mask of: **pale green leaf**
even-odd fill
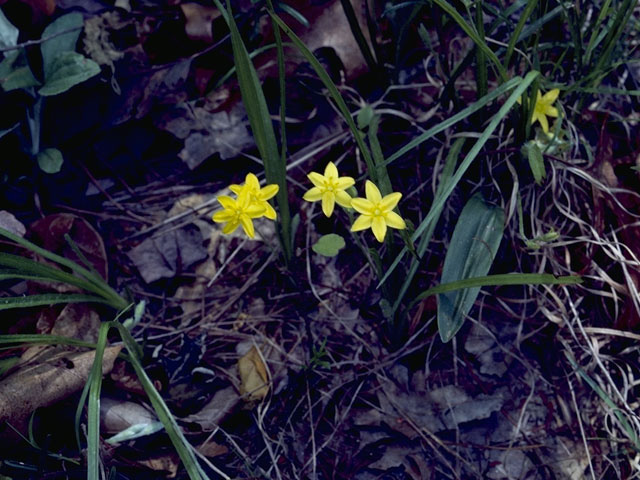
[[[46,173],[50,174],[54,174],[59,172],[62,166],[64,160],[62,154],[58,149],[52,148],[48,148],[43,150],[37,154],[37,158],[38,164],[41,170]]]
[[[345,247],[345,241],[341,236],[331,233],[333,234],[322,235],[318,240],[312,247],[313,251],[321,255],[329,257],[333,257],[337,255],[341,249]]]
[[[64,52],[56,57],[51,66],[44,85],[39,91],[40,95],[47,96],[56,95],[64,92],[76,85],[100,73],[100,66],[93,61],[76,52]]]
[[[531,141],[523,146],[523,152],[526,154],[535,182],[540,185],[546,174],[544,159],[541,150],[535,142]]]
[[[0,9],[0,47],[12,47],[16,45],[19,34],[19,30],[9,21]]]
[[[83,17],[78,11],[61,16],[46,27],[42,35],[41,51],[43,60],[43,67],[46,79],[48,79],[54,63],[59,55],[66,52],[72,52],[76,50],[76,44],[83,26]]]

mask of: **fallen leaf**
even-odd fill
[[[246,399],[250,401],[263,399],[267,394],[269,390],[269,381],[267,372],[259,351],[256,346],[252,346],[248,352],[238,360],[238,368],[241,381],[241,385],[240,389],[242,394],[246,395]]]
[[[183,420],[187,422],[192,422],[197,424],[201,427],[203,431],[211,431],[216,429],[222,421],[226,415],[230,413],[240,401],[240,397],[237,392],[232,386],[217,391],[211,400],[197,413],[187,416]]]
[[[50,215],[31,224],[28,235],[32,241],[42,247],[86,267],[67,240],[65,238],[65,234],[69,236],[82,255],[104,280],[108,278],[108,266],[104,244],[100,235],[87,221],[80,217],[72,214],[63,213]],[[56,284],[56,290],[60,291],[59,284]],[[49,262],[42,260],[45,264]]]
[[[179,462],[177,454],[170,453],[165,455],[159,455],[151,456],[145,459],[139,460],[137,463],[157,472],[165,472],[165,478],[176,478]]]
[[[193,226],[188,226],[183,228],[162,233],[155,237],[150,237],[146,239],[127,254],[138,270],[146,283],[151,283],[162,278],[171,278],[187,269],[191,266],[207,257],[207,252],[203,244],[203,238],[198,228]]]
[[[196,3],[183,3],[180,6],[185,17],[185,31],[187,35],[191,40],[200,41],[208,43],[213,43],[212,22],[221,15],[219,10],[212,6],[207,6]]]
[[[57,351],[41,363],[33,364],[33,360],[40,360],[46,355],[40,355],[32,358],[28,364],[23,364],[13,373],[0,382],[0,425],[8,420],[17,428],[23,426],[25,421],[35,409],[51,405],[64,399],[82,389],[86,383],[95,357],[95,351],[81,352]],[[114,362],[122,347],[114,346],[105,349],[102,365],[103,374],[110,372]]]
[[[162,117],[158,122],[159,127],[184,140],[185,146],[178,155],[190,169],[194,169],[207,159],[215,154],[219,154],[222,160],[235,157],[246,148],[253,146],[254,141],[248,130],[248,120],[243,106],[238,102],[226,111],[212,112],[203,107],[199,107],[191,103],[177,107]]]
[[[26,232],[26,228],[14,215],[7,211],[1,209],[0,214],[0,227],[20,237],[24,236]]]
[[[111,434],[120,432],[134,425],[145,424],[149,424],[157,421],[156,416],[147,409],[137,403],[115,399],[107,397],[102,397],[100,403],[100,413],[101,429],[106,433]]]
[[[88,304],[78,303],[66,304],[60,311],[60,306],[53,306],[44,308],[40,311],[36,325],[37,332],[41,334],[49,334],[82,340],[94,343],[98,340],[98,333],[101,323],[100,317],[96,311]]]

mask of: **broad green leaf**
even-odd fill
[[[12,47],[16,45],[19,34],[19,30],[9,21],[0,9],[0,48],[5,47]]]
[[[532,141],[530,141],[523,146],[522,151],[526,154],[534,179],[537,184],[541,184],[546,175],[546,172],[542,152],[536,143]]]
[[[341,236],[331,233],[333,234],[322,235],[318,240],[312,247],[313,251],[321,255],[329,257],[333,257],[337,255],[341,249],[345,247],[345,241]]]
[[[490,268],[497,251],[503,235],[505,215],[501,208],[488,206],[479,195],[474,195],[467,203],[461,213],[453,233],[445,258],[441,280],[442,285],[474,277],[480,277],[486,275]],[[443,342],[451,340],[463,324],[479,293],[480,287],[475,287],[438,294],[438,309],[437,313],[439,333]]]
[[[45,85],[40,89],[38,93],[43,96],[48,96],[60,94],[96,75],[100,72],[100,66],[93,61],[76,52],[64,52],[56,57],[50,68],[49,73],[46,77]]]
[[[22,88],[26,88],[39,85],[39,83],[29,68],[24,50],[9,52],[0,64],[0,84],[4,91],[9,91]]]
[[[73,12],[60,17],[47,26],[44,31],[41,38],[43,42],[41,45],[41,50],[43,61],[43,69],[45,74],[45,78],[48,79],[54,63],[59,55],[66,52],[72,52],[76,50],[76,44],[83,26],[83,15],[77,12]]]
[[[59,172],[62,166],[64,160],[62,154],[58,149],[52,148],[48,148],[43,150],[37,154],[37,158],[38,164],[41,170],[46,173],[50,174],[54,174]]]

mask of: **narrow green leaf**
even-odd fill
[[[412,236],[412,241],[417,241],[430,226],[432,222],[437,222],[440,216],[443,206],[466,171],[499,124],[506,116],[516,103],[518,99],[531,84],[540,75],[536,70],[528,73],[524,79],[517,77],[515,82],[516,88],[511,94],[491,120],[481,135],[465,157],[456,171],[447,183],[443,185],[442,194],[434,199],[434,201],[427,215],[420,224]],[[377,286],[382,285],[402,260],[408,250],[405,246],[387,270],[384,276]]]
[[[91,287],[84,284],[79,286],[85,289],[97,293],[108,299],[110,304],[115,308],[119,310],[126,308],[130,303],[122,297],[105,282],[105,280],[70,260],[47,250],[27,240],[22,238],[3,228],[0,228],[0,236],[5,237],[26,249],[58,264],[68,268],[75,272],[92,285]],[[0,262],[0,264],[14,268],[24,268],[19,265],[16,267]],[[6,254],[0,254],[0,258],[6,259]],[[57,271],[57,269],[52,270]]]
[[[430,226],[421,237],[417,249],[417,259],[414,255],[409,269],[397,294],[393,307],[393,312],[397,311],[420,265],[420,260],[426,253],[436,226],[436,222],[432,222]],[[435,199],[442,195],[443,187],[447,184],[453,173],[459,158],[460,153],[466,139],[463,137],[457,139],[453,144],[445,160],[445,164],[440,177],[435,195]]]
[[[345,247],[345,241],[341,236],[331,233],[333,234],[322,235],[318,240],[312,247],[313,251],[321,255],[329,257],[333,257],[337,255],[341,249]]]
[[[310,64],[327,89],[331,97],[340,111],[352,134],[357,145],[361,152],[373,181],[377,182],[375,175],[375,166],[368,148],[364,142],[353,118],[342,96],[332,80],[324,68],[313,54],[297,35],[288,27],[284,21],[273,12],[269,12],[273,19],[287,36],[288,36],[303,56]]]
[[[495,100],[517,86],[523,80],[519,77],[516,77],[503,84],[491,92],[481,99],[435,126],[431,128],[409,142],[387,158],[384,165],[388,165],[410,151],[434,136],[468,117],[481,109],[486,107]]]
[[[193,450],[184,436],[173,415],[147,375],[141,363],[136,354],[139,347],[134,339],[126,328],[121,324],[114,322],[115,329],[117,328],[126,347],[131,354],[130,361],[151,403],[158,418],[162,423],[185,467],[189,476],[193,480],[203,480],[208,478],[200,466],[193,452]]]
[[[71,52],[76,50],[76,44],[83,26],[83,18],[81,13],[77,12],[73,12],[59,17],[46,27],[42,35],[43,42],[41,45],[41,51],[43,59],[43,67],[45,74],[45,78],[48,78],[55,60],[58,55],[66,52]]]
[[[432,295],[451,292],[476,287],[499,286],[532,285],[574,285],[582,283],[582,278],[579,276],[564,276],[558,277],[551,274],[539,274],[512,273],[508,274],[499,274],[468,278],[448,283],[442,283],[423,292],[416,297],[411,305],[413,305]]]
[[[31,295],[23,297],[4,297],[0,298],[0,310],[19,308],[26,308],[64,303],[81,303],[85,302],[109,304],[110,302],[104,298],[91,295],[79,294],[40,294],[36,295]]]
[[[107,334],[113,322],[105,322],[100,326],[93,365],[88,378],[89,390],[89,398],[87,412],[87,480],[100,480],[100,394],[102,383],[102,363],[107,341]]]
[[[48,96],[60,94],[79,84],[100,73],[100,68],[98,64],[78,53],[74,52],[65,52],[58,55],[53,61],[45,78],[45,85],[39,89],[38,93],[43,96]]]
[[[260,82],[240,34],[232,14],[230,2],[227,2],[228,9],[224,8],[219,0],[213,0],[217,7],[226,14],[224,17],[230,29],[232,48],[238,81],[243,101],[249,120],[254,138],[264,164],[267,182],[278,184],[279,188],[276,198],[280,215],[280,228],[279,237],[287,262],[292,258],[292,248],[290,244],[290,213],[286,175],[286,165],[281,159],[271,118]]]
[[[476,45],[487,57],[495,66],[503,82],[508,80],[507,72],[493,51],[489,48],[484,39],[480,37],[473,27],[468,24],[454,7],[445,0],[432,0],[436,4],[452,17],[453,19],[468,36],[473,40]]]
[[[518,23],[511,37],[505,54],[504,63],[504,68],[508,69],[510,60],[516,45],[520,38],[523,29],[527,21],[535,8],[539,4],[539,0],[528,0],[526,7],[519,19]]]
[[[503,236],[505,214],[501,208],[488,206],[479,195],[475,195],[467,202],[460,215],[453,233],[449,247],[446,254],[442,272],[441,283],[445,284],[465,279],[486,275],[490,268]],[[439,332],[443,343],[451,340],[463,324],[479,293],[479,286],[465,289],[438,294],[438,308],[437,315]]]
[[[64,161],[62,154],[59,149],[53,148],[48,148],[38,153],[37,157],[37,161],[39,166],[42,171],[49,174],[53,174],[58,173],[61,169],[62,165]]]

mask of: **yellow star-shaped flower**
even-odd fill
[[[246,176],[244,185],[233,184],[229,187],[231,191],[240,196],[243,191],[247,191],[249,196],[249,202],[264,208],[264,216],[271,220],[276,220],[276,212],[270,204],[268,200],[274,197],[279,191],[279,186],[275,184],[270,184],[261,188],[257,177],[252,173],[248,173]]]
[[[542,96],[539,90],[537,93],[537,99],[534,108],[531,120],[532,126],[537,120],[545,133],[549,133],[549,124],[546,116],[557,118],[559,114],[557,108],[552,106],[552,105],[558,97],[560,92],[559,89],[553,89]]]
[[[351,205],[355,210],[361,214],[356,220],[350,229],[354,232],[371,228],[375,237],[379,242],[383,242],[387,231],[387,227],[398,229],[406,229],[406,224],[403,218],[392,210],[395,208],[402,196],[402,193],[394,192],[383,197],[376,185],[367,179],[365,187],[366,198],[355,198],[351,201]]]
[[[236,199],[223,195],[216,198],[224,210],[216,212],[213,216],[213,220],[218,223],[226,223],[223,228],[222,233],[227,234],[232,233],[237,227],[241,225],[244,231],[250,238],[254,238],[255,232],[252,219],[265,215],[265,210],[263,206],[259,204],[251,202],[251,195],[249,190],[242,190]]]
[[[355,184],[354,178],[346,176],[339,177],[338,171],[333,162],[329,162],[326,167],[323,175],[316,172],[311,172],[307,176],[314,186],[304,194],[303,199],[310,202],[322,200],[322,211],[328,218],[332,214],[336,203],[343,207],[347,208],[351,206],[351,197],[345,190]]]

